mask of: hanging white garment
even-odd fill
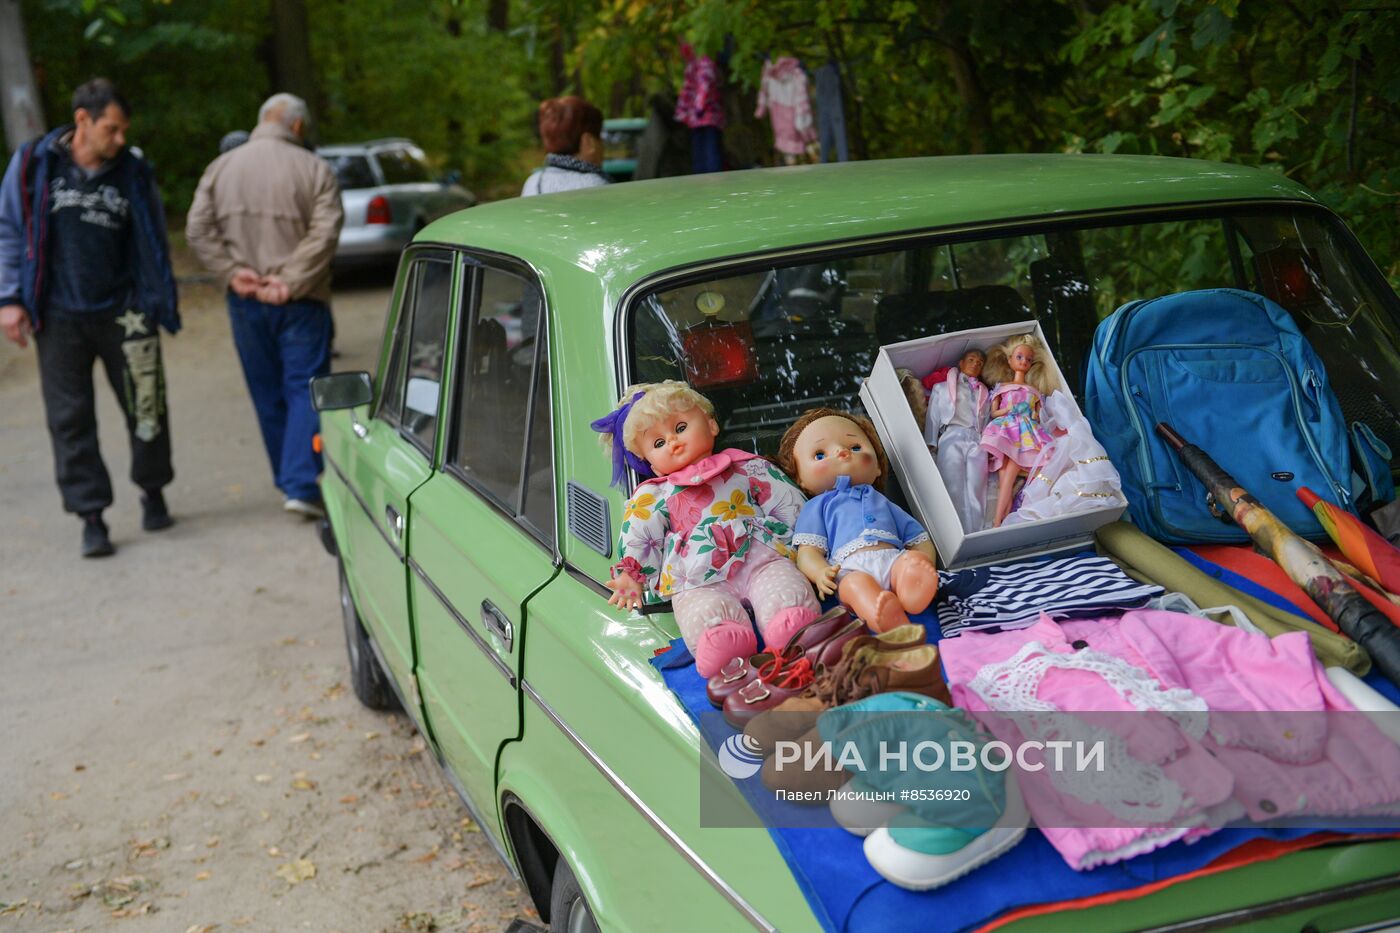
[[[1051,444],[1044,447],[1025,484],[1020,504],[1003,522],[1004,526],[1074,513],[1106,506],[1126,505],[1119,474],[1104,449],[1094,437],[1090,425],[1065,392],[1055,391],[1045,398],[1041,425],[1055,437]]]

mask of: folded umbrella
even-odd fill
[[[1245,490],[1204,451],[1189,443],[1165,423],[1159,422],[1155,428],[1203,484],[1221,509],[1226,510],[1234,520],[1338,625],[1341,630],[1367,651],[1376,667],[1392,682],[1400,684],[1400,630],[1359,594],[1342,572],[1332,565],[1316,546],[1297,535]]]
[[[1304,485],[1297,490],[1297,497],[1313,511],[1322,526],[1348,560],[1381,588],[1392,594],[1400,594],[1400,551],[1352,514],[1322,499]]]

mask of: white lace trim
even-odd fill
[[[866,528],[836,551],[830,558],[831,563],[840,563],[852,554],[877,542],[887,542],[898,546],[902,543],[896,534],[880,529]]]
[[[1115,656],[1087,649],[1070,654],[1051,654],[1039,641],[1031,641],[1006,660],[985,665],[967,685],[994,711],[1031,714],[1016,720],[1028,737],[1041,741],[1066,740],[1090,746],[1101,742],[1105,750],[1105,770],[1047,770],[1054,788],[1086,803],[1102,805],[1118,818],[1135,825],[1171,823],[1189,800],[1182,788],[1159,765],[1134,758],[1122,736],[1068,714],[1045,716],[1036,713],[1059,713],[1059,708],[1038,696],[1039,686],[1050,669],[1081,670],[1096,674],[1124,700],[1138,710],[1162,712],[1196,741],[1204,735],[1208,717],[1196,714],[1209,712],[1204,700],[1185,688],[1167,689],[1142,670]]]
[[[791,541],[792,547],[809,546],[813,546],[825,551],[828,549],[828,539],[824,536],[807,533],[801,533],[799,534],[794,534]]]

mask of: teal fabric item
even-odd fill
[[[1396,491],[1390,464],[1392,452],[1389,446],[1383,442],[1365,422],[1357,421],[1351,424],[1351,437],[1358,471],[1363,478],[1371,505],[1382,505],[1394,500]]]
[[[1321,360],[1286,310],[1258,293],[1222,288],[1178,293],[1125,304],[1097,326],[1086,376],[1085,412],[1098,439],[1119,471],[1133,523],[1157,540],[1173,544],[1246,542],[1245,531],[1212,515],[1204,486],[1154,429],[1158,421],[1170,424],[1187,442],[1196,445],[1298,535],[1322,540],[1327,536],[1313,513],[1296,498],[1294,490],[1304,484],[1331,502],[1351,510],[1351,454],[1346,423]]]
[[[962,709],[951,709],[937,700],[911,693],[886,693],[828,710],[817,721],[822,740],[831,743],[834,756],[840,756],[847,745],[853,747],[864,769],[843,766],[857,773],[863,786],[907,807],[911,818],[904,826],[924,833],[937,829],[954,829],[964,832],[963,844],[995,824],[1005,810],[1005,773],[978,766],[969,770],[956,770],[951,763],[950,742],[961,741],[975,745],[978,756],[988,738]],[[921,759],[929,766],[940,760],[932,747],[943,749],[940,767],[918,768],[920,743],[929,743]],[[934,833],[921,838],[930,846],[948,845],[951,841]],[[885,759],[884,754],[902,749],[904,753],[899,759]]]

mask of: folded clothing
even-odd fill
[[[1109,559],[1087,552],[1075,555],[940,573],[940,588],[934,606],[944,638],[970,631],[993,631],[1008,630],[1033,624],[1043,613],[1057,620],[1103,616],[1107,610],[1139,608],[1164,591],[1159,585],[1134,581]]]
[[[1180,613],[1141,609],[1113,619],[1071,621],[1061,626],[1046,618],[1023,630],[992,635],[973,633],[940,644],[955,704],[974,713],[1021,713],[1017,716],[989,716],[984,724],[1012,748],[1026,739],[1043,740],[1041,721],[1058,736],[1106,739],[1110,769],[1077,771],[1055,778],[1048,770],[1024,773],[1023,789],[1034,820],[1070,866],[1082,870],[1128,858],[1181,839],[1189,841],[1239,818],[1260,822],[1287,818],[1400,815],[1400,752],[1367,717],[1354,715],[1355,709],[1325,676],[1301,632],[1271,638]],[[1042,716],[1059,710],[1134,711],[1166,715],[1121,717],[1111,726],[1089,714]]]

